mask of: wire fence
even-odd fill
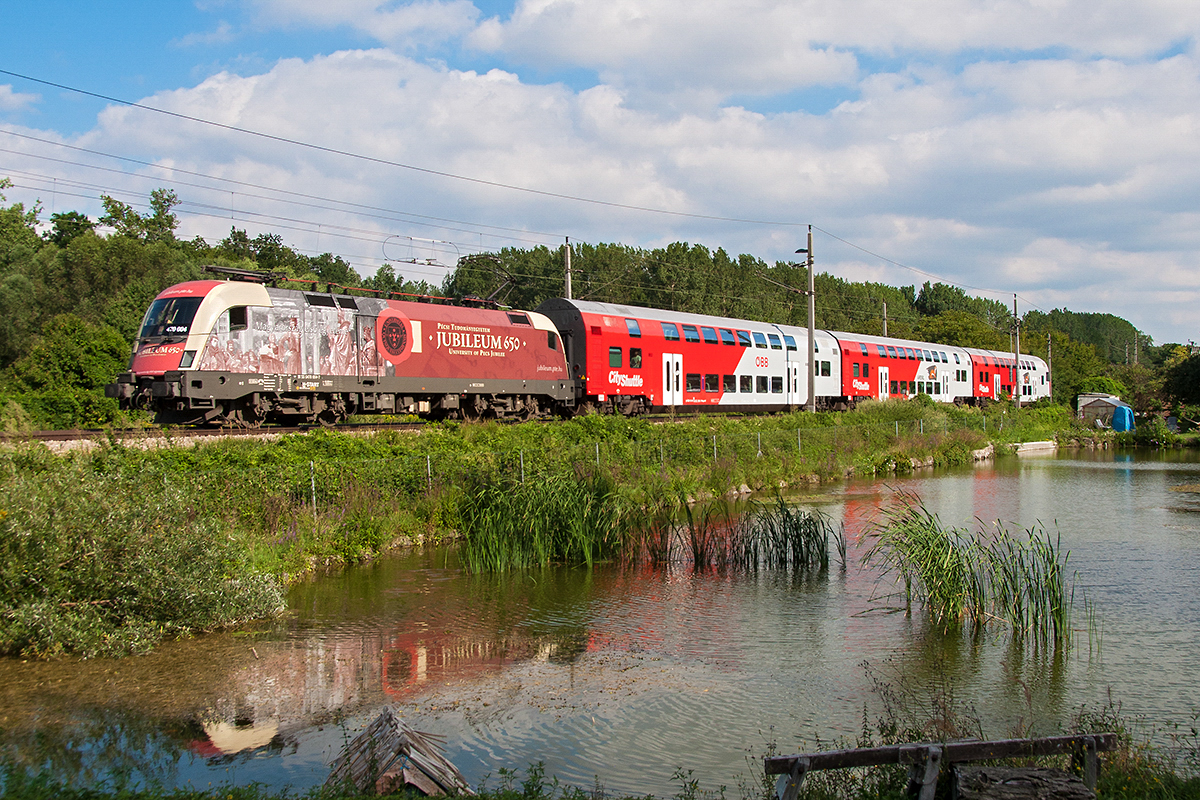
[[[662,475],[722,471],[732,478],[740,473],[803,474],[851,465],[857,455],[885,452],[903,442],[921,446],[914,438],[965,431],[987,432],[988,420],[980,417],[955,422],[942,417],[861,425],[758,430],[739,434],[717,433],[705,435],[685,433],[670,425],[656,426],[640,439],[600,439],[568,445],[493,450],[463,448],[425,452],[402,452],[386,458],[349,458],[296,461],[251,467],[228,467],[187,472],[192,490],[217,507],[262,506],[264,497],[324,510],[357,493],[392,500],[421,498],[479,477],[525,483],[563,474],[582,475],[594,470],[610,470],[627,479],[651,472]],[[179,479],[179,469],[164,465],[163,480]],[[412,449],[421,447],[420,437],[414,438]]]

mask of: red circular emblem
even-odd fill
[[[379,315],[376,325],[376,341],[378,350],[383,357],[394,364],[398,364],[411,356],[413,344],[413,324],[403,313],[393,308],[385,308]]]

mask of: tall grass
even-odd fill
[[[1014,534],[1001,523],[976,531],[946,526],[922,506],[917,496],[901,492],[876,525],[866,562],[881,565],[884,576],[891,575],[903,589],[897,593],[909,611],[914,600],[922,606],[934,624],[944,629],[964,624],[980,629],[995,625],[1003,626],[1014,641],[1054,647],[1070,645],[1074,582],[1067,574],[1068,551],[1063,551],[1060,536],[1052,536],[1037,525]]]
[[[654,565],[689,563],[695,568],[790,569],[800,571],[823,570],[829,567],[831,542],[837,549],[841,563],[845,564],[845,537],[825,515],[789,504],[780,494],[771,502],[753,502],[747,505],[723,502],[691,503],[682,497],[672,502],[661,500],[631,516],[625,543],[625,559],[631,561],[645,560]]]
[[[559,564],[592,566],[596,561],[608,559],[619,552],[621,541],[622,504],[611,480],[601,475],[582,479],[554,476],[527,483],[493,483],[478,479],[465,487],[458,509],[462,539],[461,558],[467,569],[475,573]]]

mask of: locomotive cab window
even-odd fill
[[[696,326],[690,325],[683,325],[682,327],[685,341],[691,343],[700,343],[700,336]]]
[[[621,368],[623,365],[623,352],[621,347],[609,347],[609,366],[612,368]]]
[[[705,343],[714,345],[718,343],[718,339],[716,329],[711,327],[702,327],[701,331]]]
[[[547,331],[547,345],[550,350],[557,351],[558,349],[558,335],[553,331]]]
[[[626,318],[625,321],[629,337],[640,338],[641,335],[640,326],[637,320],[635,319]]]
[[[189,333],[193,319],[202,299],[197,297],[156,298],[146,315],[138,337],[142,338],[172,336],[185,336]]]
[[[629,367],[632,369],[640,369],[642,366],[642,352],[641,348],[630,348],[629,355]]]
[[[231,332],[244,330],[248,328],[248,309],[244,306],[238,306],[229,308],[229,329]]]
[[[768,349],[766,338],[761,332],[753,332],[753,336],[756,348]]]
[[[678,328],[674,323],[663,322],[662,325],[664,339],[668,341],[679,341],[680,337]]]
[[[736,346],[737,343],[736,338],[732,330],[721,328],[719,332],[722,344],[732,346]]]

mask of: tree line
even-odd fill
[[[201,278],[206,264],[263,270],[294,278],[383,292],[488,298],[513,307],[534,308],[546,298],[564,295],[564,248],[507,248],[462,259],[439,287],[403,279],[389,263],[364,278],[344,258],[328,253],[308,257],[287,246],[277,234],[250,235],[235,227],[218,243],[177,238],[176,193],[162,189],[152,192],[147,214],[105,195],[104,214],[95,221],[76,211],[53,214],[39,233],[41,208],[6,203],[0,192],[0,414],[5,427],[81,427],[121,421],[114,402],[103,397],[103,387],[125,368],[142,316],[156,294],[174,283]],[[804,326],[807,322],[806,267],[678,241],[662,248],[639,248],[621,244],[571,244],[572,294],[577,298]],[[1047,313],[1029,311],[1019,320],[1022,352],[1046,358],[1052,351],[1054,401],[1068,404],[1078,392],[1100,385],[1115,389],[1141,412],[1157,411],[1172,403],[1200,404],[1200,357],[1175,344],[1156,346],[1127,321],[1109,314],[1084,314],[1058,309]],[[885,303],[888,335],[951,345],[1011,351],[1017,320],[1001,302],[970,296],[962,289],[941,283],[896,287],[816,274],[816,324],[819,328],[882,335]],[[11,184],[0,178],[0,191]]]

